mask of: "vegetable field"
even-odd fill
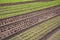
[[[35,0],[0,0],[0,40],[59,40],[60,38],[60,0],[53,0],[47,1],[43,1],[39,0],[41,1]]]
[[[42,38],[47,33],[58,26],[60,23],[59,21],[60,21],[59,17],[60,18],[60,16],[58,16],[54,18],[45,22],[41,23],[41,24],[39,24],[32,28],[31,28],[25,31],[26,31],[14,37],[12,39],[9,40],[36,40],[36,39]],[[57,22],[59,22],[57,23]],[[48,31],[48,30],[50,30]],[[59,21],[58,21],[59,20]],[[57,34],[58,35],[58,34]],[[39,37],[40,36],[40,37]]]
[[[26,14],[26,13],[34,11],[39,10],[53,6],[59,5],[60,3],[60,2],[56,1],[52,1],[50,2],[38,2],[25,4],[16,5],[10,6],[4,6],[2,7],[1,5],[0,10],[1,8],[0,13],[0,19],[6,18],[9,17],[18,15],[22,14]]]
[[[0,0],[0,3],[6,3],[17,2],[21,2],[32,1],[30,0]]]

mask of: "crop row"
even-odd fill
[[[52,35],[52,36],[47,39],[48,40],[59,40],[60,38],[60,30],[58,31]]]
[[[14,14],[22,12],[29,10],[33,10],[41,7],[39,6],[34,6],[36,7],[26,8],[21,8],[23,9],[18,8],[20,9],[10,10],[0,12],[0,15],[5,15],[10,14]]]
[[[19,9],[21,8],[17,9],[9,10],[5,11],[7,10],[3,11],[3,9],[1,13],[0,11],[0,15],[5,15],[10,14],[14,14],[22,12],[29,10],[32,10],[40,8],[42,6],[34,6],[36,7],[25,8]]]
[[[34,11],[42,9],[53,6],[58,5],[58,3],[56,3],[56,5],[54,1],[52,4],[49,2],[42,3],[44,2],[40,3],[42,2],[37,2],[35,3],[23,4],[11,6],[8,6],[0,7],[1,11],[0,9],[0,17],[1,19],[9,17],[18,15],[23,14]],[[3,16],[3,14],[4,14],[4,15]]]
[[[2,39],[14,34],[22,30],[30,27],[36,24],[48,19],[53,17],[59,15],[60,13],[56,14],[56,12],[52,10],[53,11],[50,11],[46,13],[42,14],[32,17],[24,19],[25,20],[18,21],[14,23],[13,23],[0,27],[0,39]],[[54,13],[53,14],[53,12],[54,12]]]
[[[60,19],[60,16],[58,16],[56,17],[42,23],[35,26],[29,29],[24,32],[23,32],[16,36],[10,39],[11,40],[36,40],[41,38],[48,33],[54,29],[59,25],[60,25],[60,24],[59,20],[60,20],[59,17]]]
[[[18,2],[22,2],[31,1],[33,0],[1,0],[0,3],[0,4],[3,3],[7,3]]]
[[[45,35],[45,36],[38,40],[48,40],[51,36],[52,38],[52,34],[53,35],[58,31],[60,30],[60,24],[56,27],[58,28],[56,28],[50,32]]]
[[[31,17],[42,14],[48,13],[49,14],[48,12],[51,12],[56,15],[56,12],[58,16],[59,14],[60,10],[59,12],[60,7],[55,6],[54,8],[52,7],[48,9],[49,8],[45,9],[44,9],[40,11],[41,10],[32,12],[26,14],[17,16],[11,17],[6,19],[0,20],[0,26],[2,26],[12,23],[25,19]],[[52,12],[52,10],[53,10],[53,11]],[[57,10],[59,11],[56,11]],[[37,13],[38,13],[38,14],[37,15]]]

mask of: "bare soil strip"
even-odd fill
[[[25,4],[30,3],[37,2],[39,1],[29,1],[25,2],[20,2],[8,3],[4,3],[0,4],[0,6],[9,6],[14,5]]]
[[[10,36],[3,39],[4,40],[8,40],[14,37],[15,36],[16,36],[25,31],[35,26],[44,22],[53,18],[55,18],[53,17],[51,18],[46,20],[36,24],[30,27],[18,32]],[[55,17],[60,16],[58,15],[56,16]],[[39,36],[38,38],[40,39]],[[58,27],[58,26],[57,25],[57,27]],[[56,27],[55,26],[55,28],[56,28]],[[53,30],[53,29],[52,28],[52,30]]]
[[[60,26],[59,26],[53,30],[40,39],[38,40],[46,40],[55,33],[60,30]]]
[[[15,22],[16,23],[13,23],[3,26],[0,27],[0,38],[1,40],[14,34],[25,29],[37,24],[38,23],[40,23],[46,20],[56,16],[59,15],[60,15],[60,10],[59,12],[60,8],[58,7],[54,8],[53,10],[53,8],[46,10],[46,12],[32,17],[27,18],[23,20]],[[40,13],[39,11],[38,13]],[[43,12],[44,12],[44,11],[43,10]],[[48,11],[48,12],[47,13],[47,11]],[[16,19],[16,18],[15,17],[15,19]]]
[[[18,21],[24,20],[24,19],[36,16],[42,14],[46,13],[50,14],[47,12],[51,12],[56,13],[58,16],[60,13],[59,14],[60,10],[60,5],[52,7],[49,8],[36,11],[25,14],[19,15],[16,16],[3,19],[0,20],[0,27],[6,25],[17,22]],[[52,11],[52,10],[53,10],[54,11]],[[58,11],[57,12],[57,10],[58,10]],[[38,14],[37,15],[37,13],[38,13]]]

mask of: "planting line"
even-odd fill
[[[12,39],[9,40],[37,40],[39,38],[39,39],[42,38],[43,36],[52,31],[52,30],[58,27],[58,25],[60,25],[60,23],[59,20],[58,20],[60,16],[54,18],[47,21],[47,22],[45,21],[46,23],[43,22],[43,23],[40,24],[34,27],[31,28],[29,29],[24,32],[23,32],[17,36],[13,37]],[[58,23],[55,23],[58,22]],[[56,18],[58,18],[56,19]],[[51,22],[53,22],[51,23]],[[41,25],[39,26],[39,25]],[[47,23],[47,24],[46,23]]]
[[[38,15],[47,13],[50,14],[47,12],[51,12],[49,11],[56,13],[59,15],[60,10],[60,6],[55,6],[57,7],[53,7],[41,10],[32,12],[25,14],[12,17],[0,20],[0,27],[11,23],[15,23],[15,22],[23,20],[27,18],[33,17]],[[52,11],[52,10],[53,10],[54,11]],[[57,10],[59,11],[56,11]],[[37,15],[37,13],[38,13],[38,14]]]
[[[34,25],[43,21],[51,18],[55,16],[56,16],[58,15],[52,12],[49,14],[47,13],[38,15],[33,17],[22,20],[15,23],[10,24],[2,27],[0,27],[0,37],[1,35],[0,39],[3,39],[12,35],[18,32],[30,27]]]

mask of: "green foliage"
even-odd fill
[[[25,4],[22,4],[10,6],[5,6],[1,7],[0,5],[0,19],[7,18],[13,16],[24,14],[34,11],[39,10],[53,6],[60,5],[60,4],[59,0],[55,0],[57,1],[44,2],[38,2]],[[1,1],[2,0],[0,0],[0,1]]]
[[[32,1],[30,0],[0,0],[0,3],[6,3],[17,2],[21,2]]]

